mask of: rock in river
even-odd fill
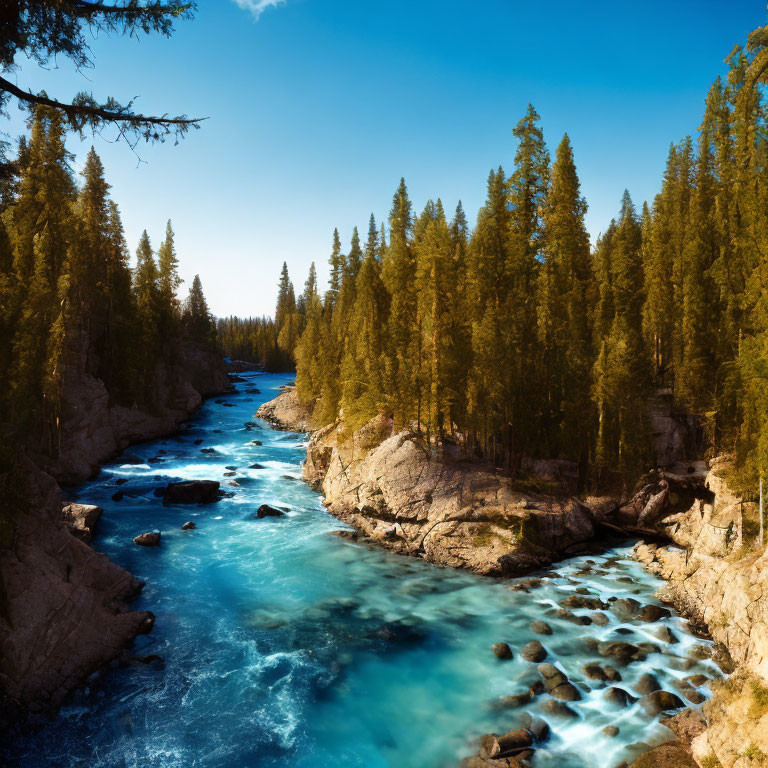
[[[547,656],[547,652],[540,642],[537,639],[526,644],[521,651],[522,657],[528,661],[536,663],[543,662]]]
[[[141,546],[149,547],[158,546],[160,543],[161,537],[161,533],[158,529],[153,531],[144,533],[134,538],[134,543]]]
[[[167,484],[163,504],[205,504],[218,501],[220,497],[220,485],[218,481],[208,480],[201,481],[186,481]]]
[[[193,521],[188,521],[181,526],[181,530],[191,530],[196,529],[196,525]]]
[[[256,513],[256,517],[259,519],[266,517],[277,517],[282,516],[286,513],[269,505],[264,504],[259,507]]]
[[[511,647],[507,643],[501,642],[497,642],[491,646],[492,651],[497,657],[502,660],[509,660],[513,658],[513,653]]]

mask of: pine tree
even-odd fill
[[[385,352],[388,404],[398,427],[406,426],[417,414],[417,400],[415,375],[417,354],[416,345],[416,312],[415,265],[411,244],[413,226],[412,209],[404,179],[402,179],[394,196],[390,217],[390,240],[382,262],[382,279],[391,298]]]
[[[545,207],[543,240],[545,257],[539,280],[539,333],[544,364],[545,422],[549,427],[553,441],[550,447],[552,453],[579,459],[582,479],[586,476],[592,422],[589,379],[591,363],[592,330],[588,302],[593,277],[588,235],[584,223],[586,204],[580,193],[580,187],[569,139],[566,134],[558,147],[556,161],[552,170],[552,181]]]
[[[598,416],[598,423],[595,454],[596,476],[605,480],[608,472],[615,472],[623,480],[626,491],[629,482],[640,474],[649,455],[648,435],[645,423],[645,412],[650,380],[650,367],[642,333],[642,319],[644,299],[644,280],[641,249],[641,229],[629,193],[625,191],[619,219],[608,240],[603,243],[604,257],[610,273],[610,304],[614,310],[609,334],[596,338],[597,357],[593,369],[593,396]]]
[[[275,324],[277,335],[277,344],[283,354],[280,369],[291,370],[294,364],[294,353],[299,334],[300,319],[297,309],[293,284],[290,279],[286,263],[284,261],[281,273],[275,317]]]
[[[332,252],[329,261],[330,270],[329,285],[328,289],[326,293],[324,305],[327,311],[332,312],[333,308],[338,300],[341,285],[345,262],[344,256],[341,253],[341,242],[337,227],[333,234]]]
[[[183,319],[189,335],[193,340],[206,345],[213,344],[214,326],[213,319],[203,292],[202,285],[199,275],[195,275],[184,308]]]
[[[374,214],[370,214],[368,233],[365,250],[365,257],[380,258],[379,247],[380,243],[379,238],[379,233],[377,229]]]
[[[169,333],[173,331],[173,325],[179,317],[180,309],[177,292],[182,282],[178,272],[179,265],[175,247],[175,236],[170,219],[167,223],[165,238],[162,242],[158,251],[157,265],[158,269],[158,283],[161,304],[163,309],[164,321]]]
[[[341,403],[345,420],[354,428],[361,426],[384,409],[386,401],[384,363],[383,354],[389,297],[380,276],[381,270],[375,247],[367,250],[356,281],[355,301],[348,325],[349,337],[341,365],[342,392]]]
[[[363,253],[360,244],[360,240],[357,227],[354,227],[351,242],[349,254],[347,256],[345,266],[345,274],[351,276],[353,279],[356,278],[362,263]]]

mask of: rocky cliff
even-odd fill
[[[173,364],[163,363],[155,372],[152,384],[155,404],[151,410],[114,404],[103,382],[87,372],[88,367],[85,363],[68,366],[63,375],[61,415],[61,437],[55,457],[39,454],[34,456],[35,462],[62,483],[74,484],[88,479],[100,464],[122,452],[130,444],[152,440],[169,434],[201,406],[204,397],[226,391],[229,383],[222,359],[217,353],[187,341],[181,341],[177,347]]]
[[[447,448],[438,453],[426,449],[422,439],[408,431],[394,434],[391,422],[381,416],[350,435],[340,423],[314,432],[310,438],[304,472],[306,481],[325,494],[324,504],[332,514],[353,526],[358,537],[368,538],[395,552],[418,556],[438,564],[465,568],[484,575],[514,575],[545,565],[566,554],[577,552],[595,536],[595,524],[617,505],[606,505],[597,499],[584,503],[565,496],[558,498],[516,487],[504,476],[488,466],[462,460]],[[257,415],[285,429],[306,431],[309,416],[291,388],[259,409]]]
[[[717,643],[730,653],[736,672],[727,682],[714,690],[714,696],[705,706],[708,728],[691,743],[693,754],[702,765],[736,768],[768,764],[768,604],[768,555],[757,547],[755,538],[758,522],[756,505],[744,501],[729,488],[727,480],[729,466],[726,459],[714,460],[702,479],[698,496],[686,509],[678,510],[671,499],[661,506],[657,525],[668,532],[672,545],[638,544],[635,555],[651,571],[663,577],[667,582],[660,596],[672,603],[685,615],[707,629]]]
[[[101,462],[121,452],[131,443],[150,440],[172,432],[200,406],[205,396],[227,390],[229,384],[220,356],[187,342],[179,348],[175,364],[157,370],[156,382],[158,407],[152,413],[113,404],[103,383],[77,366],[66,370],[64,376],[60,448],[55,459],[38,453],[23,461],[23,482],[29,485],[30,505],[3,516],[3,544],[0,551],[0,730],[30,713],[49,714],[56,711],[68,693],[81,684],[96,670],[119,655],[138,634],[149,631],[154,621],[150,613],[129,611],[126,601],[139,592],[143,584],[87,545],[98,514],[97,510],[62,504],[58,482],[79,482],[90,476]]]

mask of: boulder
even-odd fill
[[[188,521],[181,526],[181,530],[191,530],[196,529],[196,525],[193,521]]]
[[[639,613],[642,605],[636,600],[632,598],[622,598],[613,602],[611,608],[618,618],[622,621],[626,621],[635,618]]]
[[[540,642],[537,639],[528,643],[522,648],[521,653],[522,657],[529,662],[538,663],[543,662],[547,656],[547,652]]]
[[[501,736],[494,734],[487,734],[481,737],[481,755],[493,759],[502,758],[506,756],[511,756],[532,746],[533,740],[532,734],[526,730],[521,728],[509,732]]]
[[[657,691],[661,690],[661,686],[655,676],[649,673],[646,673],[641,676],[633,687],[634,689],[639,695],[644,696]]]
[[[150,547],[159,546],[161,538],[161,533],[158,529],[153,531],[144,533],[134,538],[134,543],[141,546]]]
[[[636,699],[623,689],[619,687],[614,686],[608,688],[603,691],[603,699],[611,704],[624,708],[632,704]]]
[[[675,742],[660,745],[654,748],[637,759],[631,764],[630,768],[698,768],[698,764],[683,746]]]
[[[622,678],[618,671],[610,666],[603,667],[596,664],[588,664],[583,667],[584,674],[590,679],[602,682],[620,682]]]
[[[563,701],[549,698],[542,703],[542,710],[548,714],[573,719],[578,718],[578,714]]]
[[[552,635],[553,631],[551,627],[547,622],[539,620],[531,622],[530,627],[531,631],[537,634],[546,635]]]
[[[685,706],[682,700],[676,695],[667,691],[661,690],[650,693],[639,700],[641,704],[648,714],[655,716],[661,713],[683,708]]]
[[[284,516],[285,513],[279,509],[266,504],[262,504],[258,509],[256,513],[257,519],[261,519],[267,517],[277,517]]]
[[[661,619],[670,617],[671,613],[668,609],[651,604],[643,606],[639,615],[640,620],[644,622],[651,623],[658,621]]]
[[[513,652],[510,646],[504,642],[496,642],[490,648],[499,660],[509,660],[513,658]]]
[[[167,484],[163,500],[163,504],[205,504],[217,501],[221,498],[219,481],[207,480],[201,481],[185,481]]]
[[[88,544],[92,542],[92,536],[96,526],[102,514],[103,510],[100,506],[74,503],[64,503],[62,506],[62,517],[70,533]]]
[[[624,666],[634,661],[645,660],[646,654],[640,647],[624,641],[610,641],[608,642],[599,642],[597,645],[597,651],[600,656],[613,658]]]
[[[705,731],[707,727],[707,723],[703,714],[699,711],[688,708],[661,722],[668,728],[685,744],[689,744],[698,736]]]

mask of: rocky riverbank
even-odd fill
[[[635,548],[636,557],[650,571],[663,577],[667,583],[660,596],[675,605],[679,611],[707,629],[717,643],[729,652],[735,674],[725,683],[714,688],[714,696],[704,706],[708,727],[692,741],[691,749],[699,763],[710,767],[743,768],[768,764],[768,590],[768,555],[756,548],[754,540],[758,521],[756,505],[744,501],[731,491],[727,482],[728,460],[714,460],[701,483],[705,493],[684,511],[662,509],[658,525],[667,531],[672,541],[670,546],[642,543]]]
[[[0,731],[32,714],[49,715],[57,710],[69,692],[85,682],[91,674],[123,652],[137,634],[150,631],[154,618],[150,613],[129,611],[127,603],[144,585],[89,546],[92,529],[99,517],[96,509],[65,503],[57,482],[74,483],[91,476],[101,463],[123,451],[129,445],[169,434],[198,409],[206,396],[228,390],[229,382],[220,356],[187,342],[178,351],[176,362],[157,371],[158,400],[162,405],[154,413],[112,404],[103,382],[75,368],[65,371],[62,408],[61,445],[55,458],[31,452],[24,464],[24,478],[32,503],[26,511],[14,513],[3,532],[5,544],[0,551]]]
[[[339,422],[311,433],[303,478],[325,496],[324,506],[335,516],[351,525],[359,538],[368,539],[398,553],[418,556],[436,564],[465,568],[482,575],[501,576],[519,575],[589,549],[597,536],[646,519],[653,504],[620,507],[616,500],[608,497],[578,499],[563,492],[570,486],[573,467],[566,462],[537,462],[531,466],[531,479],[513,484],[507,476],[490,466],[466,460],[448,446],[437,452],[428,449],[420,437],[407,431],[394,434],[392,422],[380,416],[352,434]],[[300,402],[291,387],[274,400],[262,406],[256,414],[274,426],[295,431],[308,431],[310,410]]]
[[[669,721],[672,740],[637,759],[638,768],[696,766],[734,768],[768,764],[768,632],[766,559],[751,549],[756,512],[728,489],[726,461],[674,465],[685,434],[666,411],[667,402],[654,402],[653,420],[658,454],[664,455],[668,469],[655,473],[628,503],[609,497],[579,499],[564,493],[568,485],[568,467],[556,462],[539,462],[527,482],[514,484],[491,468],[464,460],[448,446],[436,455],[412,432],[394,434],[392,424],[382,416],[352,434],[340,422],[311,433],[304,472],[306,482],[324,493],[327,510],[355,528],[354,536],[402,553],[487,575],[514,576],[584,550],[606,531],[636,533],[645,539],[636,548],[636,558],[668,582],[660,596],[692,621],[697,630],[714,637],[720,667],[733,674],[724,684],[712,684],[714,696],[704,706],[706,721],[689,709]],[[291,388],[257,412],[277,428],[308,432],[309,413]],[[507,754],[496,744],[485,745],[473,765],[517,767],[531,745],[528,735]]]

